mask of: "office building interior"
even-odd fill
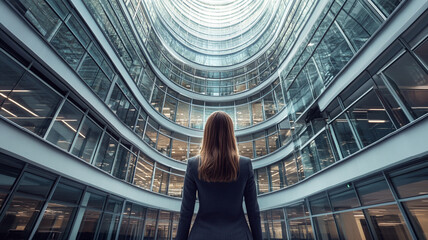
[[[263,239],[374,239],[428,239],[428,0],[145,0],[1,0],[0,5],[0,239],[175,239],[176,235],[187,159],[199,154],[204,124],[211,113],[224,110],[233,119],[239,154],[252,159],[262,223]]]

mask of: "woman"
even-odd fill
[[[205,126],[201,151],[199,156],[189,159],[185,177],[180,217],[176,239],[180,240],[189,239],[226,239],[236,240],[247,239],[261,240],[262,238],[259,209],[251,160],[247,158],[239,156],[231,118],[225,112],[214,112],[208,119]],[[189,235],[189,230],[194,210],[196,192],[198,192],[199,208],[192,230]],[[242,207],[243,198],[244,198],[251,230],[249,230]]]

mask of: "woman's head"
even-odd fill
[[[239,164],[238,165],[239,158],[232,120],[229,115],[221,111],[211,113],[205,125],[202,147],[200,152],[201,160],[198,173],[199,179],[210,182],[228,182],[236,180],[238,172]]]

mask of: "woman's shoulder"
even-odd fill
[[[195,166],[198,166],[200,156],[199,158],[199,155],[197,156],[192,157],[187,160],[187,165],[189,166],[193,166],[191,167]]]
[[[243,156],[240,156],[239,160],[241,164],[247,164],[251,162],[251,159],[247,157]]]

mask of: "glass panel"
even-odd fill
[[[52,128],[48,133],[47,140],[58,146],[63,149],[68,151],[70,147],[78,129],[83,116],[83,114],[80,110],[70,103],[71,102],[66,101],[58,115]]]
[[[258,157],[263,156],[267,154],[266,144],[266,140],[264,137],[256,140],[255,141],[255,157]]]
[[[153,170],[153,166],[150,164],[144,161],[140,156],[138,160],[134,178],[134,184],[141,187],[146,189],[150,189],[152,176]]]
[[[357,151],[358,151],[358,147],[356,143],[355,139],[352,133],[349,125],[348,122],[345,117],[345,113],[332,122],[332,126],[334,130],[336,136],[340,147],[340,149],[344,157],[348,156],[353,153]]]
[[[311,175],[320,170],[320,166],[317,157],[317,153],[315,141],[311,141],[308,145],[301,150],[301,162],[303,169],[305,177],[307,177]]]
[[[182,191],[184,184],[184,176],[179,176],[174,174],[170,174],[170,180],[168,190],[168,195],[175,197],[181,197],[182,195]]]
[[[135,171],[137,157],[135,153],[131,153],[129,159],[127,170],[126,177],[126,181],[132,183]]]
[[[395,131],[395,127],[393,125],[384,108],[373,90],[372,90],[349,109],[348,111],[351,122],[355,127],[364,146],[366,146],[378,140],[391,132]]]
[[[262,106],[261,100],[258,100],[258,101],[251,103],[252,109],[252,121],[253,125],[260,123],[263,121],[263,117]]]
[[[95,237],[95,233],[101,213],[101,212],[90,210],[86,210],[83,217],[82,222],[81,220],[79,231],[76,239],[92,239]]]
[[[11,1],[12,4],[16,5],[17,9],[22,9],[27,20],[39,31],[41,35],[45,37],[49,37],[56,28],[56,27],[61,21],[52,9],[47,5],[46,1],[40,0],[34,1]]]
[[[275,221],[270,224],[270,239],[273,240],[285,240],[287,239],[286,226],[284,221]]]
[[[52,197],[51,201],[58,201],[73,204],[77,204],[79,201],[81,197],[83,190],[75,187],[70,186],[60,182],[55,189],[54,193]]]
[[[428,75],[415,60],[410,54],[406,52],[406,53],[397,60],[383,72],[391,82],[394,87],[401,93],[401,97],[405,100],[407,104],[412,110],[415,116],[419,117],[428,112],[428,96],[427,92],[428,86]]]
[[[316,145],[317,155],[318,159],[321,169],[325,168],[334,163],[335,161],[332,148],[333,149],[328,140],[327,133],[326,131],[322,131],[314,140]]]
[[[109,100],[108,101],[108,105],[111,110],[116,114],[117,114],[118,109],[120,106],[120,104],[124,105],[126,100],[126,99],[124,95],[117,84],[112,88],[114,88]]]
[[[138,84],[138,87],[140,91],[147,101],[149,100],[153,84],[153,81],[151,77],[145,72],[143,76]],[[146,69],[146,71],[151,71],[148,69]]]
[[[141,109],[137,119],[136,126],[134,132],[139,136],[142,138],[144,137],[143,135],[145,126],[146,124],[147,114]]]
[[[375,4],[382,12],[386,17],[388,17],[400,3],[403,0],[372,0]]]
[[[269,231],[268,220],[266,218],[266,212],[262,212],[260,213],[261,221],[262,236],[262,240],[268,240],[269,238],[268,233],[269,235]]]
[[[114,239],[116,235],[118,228],[120,217],[119,215],[114,215],[110,213],[104,213],[99,230],[97,239]]]
[[[286,207],[286,211],[288,219],[297,218],[302,217],[309,216],[309,212],[307,206],[306,207],[306,202],[303,202],[292,206],[288,206]]]
[[[251,141],[247,141],[249,142],[242,142],[238,143],[239,155],[241,155],[246,157],[253,158],[253,142]]]
[[[360,202],[361,200],[362,205],[368,205],[386,202],[393,201],[394,199],[390,190],[386,182],[382,177],[378,177],[378,178],[371,179],[366,181],[362,183],[357,183],[356,186],[357,191],[360,197]]]
[[[44,213],[42,220],[34,237],[34,239],[65,239],[68,234],[69,228],[73,214],[76,209],[76,207],[64,205],[64,204],[53,203],[49,203],[47,208]]]
[[[296,163],[293,156],[291,155],[284,160],[284,165],[286,180],[288,186],[292,185],[298,182],[298,178],[297,171]]]
[[[173,139],[172,147],[171,152],[171,157],[174,159],[183,161],[187,159],[187,151],[188,145],[187,141],[182,141],[177,139]]]
[[[118,199],[113,199],[115,198],[110,197],[105,208],[105,211],[108,211],[114,213],[121,213],[123,204],[123,201]]]
[[[68,13],[68,9],[67,8],[64,4],[65,3],[54,1],[56,0],[47,0],[47,1],[54,11],[63,19],[65,18]]]
[[[111,171],[113,166],[113,162],[115,158],[118,145],[118,141],[117,141],[108,134],[106,132],[100,144],[97,157],[96,156],[95,166],[107,172]]]
[[[11,200],[11,201],[5,213],[3,218],[0,222],[0,236],[4,239],[28,239],[30,232],[31,231],[44,202],[43,200],[38,200],[16,196]]]
[[[144,235],[144,239],[150,239],[150,240],[155,238],[156,228],[156,224],[158,212],[158,210],[152,209],[148,209],[147,211],[145,227]]]
[[[325,215],[313,218],[314,226],[315,226],[317,235],[317,239],[324,239],[339,240],[339,237],[333,216],[333,215],[329,214],[331,215]]]
[[[409,233],[405,223],[401,214],[397,206],[395,204],[393,205],[384,206],[372,208],[366,210],[371,219],[374,226],[375,233],[378,239],[386,239],[391,240],[398,239],[402,240],[403,239],[412,239]]]
[[[250,115],[249,104],[243,104],[245,105],[240,105],[236,106],[236,118],[237,122],[236,124],[236,128],[239,129],[247,127],[251,125],[251,120]]]
[[[23,177],[18,186],[17,191],[19,193],[29,194],[44,198],[47,197],[53,183],[53,181],[33,174],[29,173],[26,172]]]
[[[190,107],[188,103],[182,101],[178,101],[177,112],[177,114],[175,122],[180,125],[187,127],[189,126],[189,115]]]
[[[0,110],[0,114],[10,120],[36,134],[40,136],[44,135],[50,123],[58,105],[62,97],[56,93],[39,80],[29,74],[25,74],[22,79],[8,96],[4,95],[4,93],[0,92],[0,101],[7,97],[1,106]],[[3,76],[1,82],[3,82]]]
[[[96,209],[100,210],[103,208],[105,200],[106,200],[106,196],[97,194],[90,192],[86,192],[85,195],[82,200],[81,205],[85,207],[95,208]]]
[[[260,194],[264,193],[269,192],[269,185],[267,172],[266,167],[264,167],[256,170],[257,174],[258,192]]]
[[[50,41],[52,45],[62,58],[74,69],[76,69],[82,57],[85,52],[84,48],[82,46],[66,25],[62,24],[58,31],[57,31],[55,35]]]
[[[424,167],[417,170],[413,171],[407,173],[392,177],[391,180],[398,194],[399,198],[403,198],[415,196],[428,194],[428,168]]]
[[[151,146],[154,148],[156,147],[157,136],[158,132],[157,133],[157,128],[155,128],[150,124],[150,120],[149,122],[146,126],[146,128],[144,140],[145,141]]]
[[[191,116],[190,123],[190,127],[192,128],[203,129],[203,118],[204,108],[199,106],[193,105],[192,106]]]
[[[178,102],[177,99],[176,99],[172,97],[167,94],[162,112],[164,116],[173,121],[175,121],[176,110]]]
[[[158,86],[155,86],[152,96],[151,103],[152,107],[159,112],[163,111],[162,110],[162,107],[163,101],[165,94],[165,92],[161,90]]]
[[[172,228],[171,226],[172,230],[172,239],[175,239],[176,237],[177,231],[178,229],[179,215],[180,217],[179,213],[173,213],[173,217]]]
[[[273,134],[269,136],[268,135],[268,140],[269,152],[271,153],[273,152],[280,147],[280,143],[277,133],[275,133]]]
[[[346,3],[343,9],[339,14],[336,20],[341,27],[341,29],[345,34],[348,38],[355,50],[359,50],[362,46],[379,27],[381,23],[371,12],[362,5],[359,1],[353,0]]]
[[[275,115],[277,111],[274,99],[273,92],[269,92],[264,98],[264,108],[265,118],[268,119]]]
[[[312,212],[310,213],[315,214],[319,214],[331,212],[330,204],[329,204],[327,196],[324,194],[321,195],[323,196],[317,196],[313,198],[315,199],[309,199],[309,204]]]
[[[170,156],[171,148],[171,138],[168,137],[163,135],[164,134],[159,134],[158,136],[157,149],[159,152],[167,156]]]
[[[407,212],[408,212],[409,218],[414,228],[415,232],[419,239],[428,239],[428,200],[426,199],[419,199],[421,200],[416,200],[405,202],[403,204]]]
[[[343,35],[338,27],[333,23],[330,28],[317,48],[314,54],[314,58],[319,71],[322,78],[325,84],[328,84],[337,74],[342,68],[350,59],[354,55]]]
[[[170,225],[170,212],[164,211],[160,211],[159,216],[157,229],[157,233],[156,235],[158,240],[163,240],[170,239],[167,237],[169,237],[171,229],[169,223]]]
[[[100,138],[102,131],[102,129],[98,126],[91,120],[88,118],[86,118],[79,133],[77,137],[76,142],[72,151],[72,155],[73,154],[83,159],[89,163],[91,159],[97,143]]]
[[[351,186],[349,187],[343,187],[330,192],[330,199],[333,210],[334,211],[339,211],[357,207],[359,206],[359,202],[358,201],[353,187]]]
[[[425,65],[427,68],[428,66],[428,41],[427,39],[415,49],[414,52]],[[1,70],[3,70],[2,68]]]
[[[287,100],[290,101],[292,107],[291,114],[294,119],[297,119],[313,100],[313,95],[312,97],[311,89],[309,85],[306,73],[306,71],[302,71],[297,77],[290,87],[287,93]]]
[[[113,175],[114,176],[120,179],[125,180],[128,164],[129,159],[131,155],[131,152],[122,145],[120,145],[119,148],[116,159],[114,164],[114,168],[112,173]]]
[[[288,144],[291,140],[291,133],[290,129],[280,129],[279,135],[280,137],[281,142],[281,146],[284,146]]]
[[[103,101],[106,97],[111,84],[110,80],[107,78],[105,74],[101,71],[99,67],[91,56],[87,54],[84,58],[81,65],[78,70],[78,73],[80,76],[85,82],[85,83],[89,85]]]
[[[304,218],[306,219],[290,220],[289,222],[291,239],[301,239],[310,240],[314,239],[313,232],[310,220],[309,218]]]
[[[269,168],[269,172],[271,183],[271,191],[280,190],[278,189],[284,188],[285,184],[284,182],[284,178],[283,167],[282,162],[271,165]]]
[[[166,194],[167,192],[168,183],[169,177],[169,173],[164,171],[168,171],[168,170],[164,168],[167,168],[159,165],[161,164],[158,164],[158,166],[156,169],[153,181],[153,191],[156,192]],[[161,167],[164,170],[160,170]]]
[[[408,118],[404,113],[402,107],[398,104],[397,100],[391,93],[385,84],[385,82],[377,75],[375,76],[373,76],[373,78],[376,83],[378,87],[378,91],[385,101],[383,103],[391,110],[392,114],[392,116],[396,121],[398,125],[397,127],[401,127],[409,123],[409,119]]]
[[[85,31],[82,25],[78,22],[74,16],[72,16],[67,20],[67,24],[70,29],[79,40],[85,48],[87,47],[90,41],[90,39],[86,32]]]
[[[366,220],[362,211],[358,210],[356,211],[347,212],[343,212],[336,214],[334,214],[339,231],[339,233],[342,239],[353,240],[368,240],[372,239],[370,233]]]
[[[24,73],[24,68],[23,68],[16,63],[10,58],[1,52],[0,53],[0,71],[2,75],[0,83],[0,105],[2,104],[3,100],[7,97],[19,80]]]
[[[1,163],[0,164],[0,192],[9,192],[9,191],[17,178],[19,176],[20,170],[21,169],[17,169],[10,166],[5,165]],[[1,207],[3,199],[1,197],[0,200],[0,207]],[[2,161],[3,156],[0,155],[1,158],[0,159]]]

